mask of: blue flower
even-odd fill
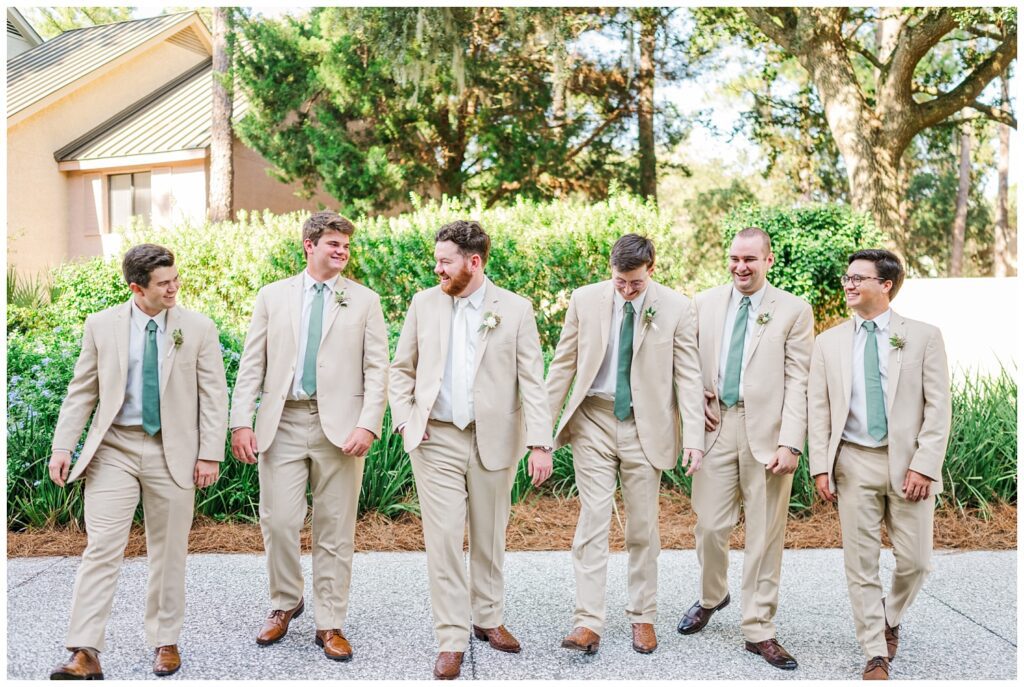
[[[16,385],[21,381],[21,377],[19,375],[15,375],[11,377],[10,376],[9,383],[11,385]]]
[[[48,357],[44,357],[40,362],[41,365],[48,365],[51,361],[52,360]]]
[[[49,398],[52,396],[52,392],[48,389],[43,389],[41,393],[42,397],[45,398]]]

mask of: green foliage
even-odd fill
[[[885,237],[867,216],[840,205],[820,205],[792,209],[748,207],[731,214],[725,224],[724,238],[728,244],[739,230],[749,226],[760,227],[769,234],[776,261],[768,276],[772,284],[807,300],[814,309],[816,323],[819,328],[847,312],[839,277],[846,271],[848,255],[859,249],[884,246]]]
[[[93,26],[131,20],[135,7],[116,7],[104,6],[82,7],[50,7],[21,7],[20,10],[25,18],[39,34],[45,40],[71,30]]]

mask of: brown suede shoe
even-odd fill
[[[290,610],[272,610],[260,631],[256,639],[256,643],[262,646],[270,645],[279,641],[285,637],[291,620],[301,615],[304,609],[304,599],[300,599],[298,605],[294,608]]]
[[[797,668],[798,664],[795,658],[791,655],[773,638],[760,642],[754,643],[749,641],[745,643],[746,650],[761,656],[772,666],[785,670],[793,670]]]
[[[435,663],[433,674],[435,679],[444,680],[452,680],[459,677],[463,658],[463,652],[440,652]]]
[[[521,647],[517,639],[502,625],[495,628],[486,629],[473,625],[473,632],[475,637],[480,640],[485,640],[495,649],[503,652],[512,653],[520,653]]]
[[[887,646],[888,660],[892,661],[894,658],[897,652],[899,641],[899,626],[891,627],[886,622],[884,634]]]
[[[71,680],[75,679],[92,680],[100,680],[104,679],[97,651],[90,647],[78,647],[71,649],[72,654],[68,662],[58,666],[51,672],[50,680]]]
[[[877,656],[870,659],[867,663],[863,673],[863,680],[889,680],[889,663],[887,658],[882,656]]]
[[[716,606],[712,608],[706,608],[702,607],[699,600],[692,606],[680,620],[677,626],[677,631],[681,634],[687,635],[698,632],[704,628],[715,612],[722,609],[728,605],[730,601],[730,596],[728,593],[725,598]]]
[[[338,661],[347,661],[352,658],[353,652],[349,643],[339,629],[329,629],[327,630],[316,630],[315,637],[315,644],[324,649],[324,653],[328,658]]]
[[[176,645],[167,645],[156,648],[155,653],[153,667],[153,673],[158,676],[167,676],[173,674],[179,670],[181,666],[180,654]]]
[[[632,623],[632,634],[633,638],[632,645],[633,649],[638,652],[644,654],[651,654],[657,647],[657,640],[653,625],[649,623]]]
[[[600,636],[588,628],[582,627],[578,627],[571,630],[573,631],[562,640],[561,647],[584,652],[586,654],[594,654],[598,651],[598,647],[600,642]]]

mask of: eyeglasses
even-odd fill
[[[849,275],[845,274],[840,277],[840,281],[843,286],[845,286],[852,282],[855,287],[859,287],[863,280],[868,279],[873,279],[883,283],[888,280],[883,278],[858,275],[859,274]]]

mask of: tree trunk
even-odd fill
[[[869,214],[877,226],[892,240],[902,235],[903,229],[901,225],[899,189],[899,162],[902,152],[895,152],[874,141],[859,136],[856,131],[845,131],[833,129],[837,142],[843,141],[839,148],[847,169],[851,203],[856,210]]]
[[[950,259],[948,273],[950,277],[961,277],[963,272],[963,258],[967,219],[968,201],[970,186],[970,130],[965,126],[960,133],[960,149],[959,180],[954,221],[952,228],[952,239]]]
[[[998,160],[998,184],[996,208],[996,217],[994,229],[993,262],[993,276],[1004,277],[1010,274],[1012,267],[1008,246],[1009,225],[1008,220],[1008,175],[1010,127],[1004,124],[998,124],[999,149]],[[1003,107],[1008,107],[1009,102],[1008,83],[1006,72],[1001,76],[1002,96]]]
[[[656,185],[657,181],[654,130],[655,47],[657,27],[656,7],[639,11],[641,28],[640,41],[640,67],[638,75],[639,91],[638,124],[639,173],[639,191],[642,196],[656,201]]]
[[[233,105],[231,86],[232,70],[227,37],[230,30],[229,8],[213,7],[213,72],[211,134],[210,199],[209,215],[212,222],[230,221],[232,212],[233,161],[232,156],[233,135],[231,121]]]

